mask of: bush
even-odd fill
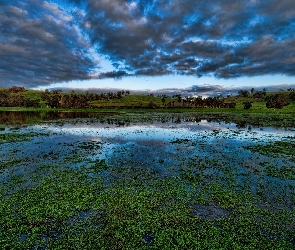
[[[159,107],[157,104],[151,101],[147,104],[148,109],[149,108],[155,109]]]
[[[250,109],[252,106],[252,102],[246,101],[247,102],[243,102],[244,108],[245,109]]]
[[[248,97],[250,93],[248,92],[250,91],[245,90],[241,90],[239,91],[238,92],[239,96],[246,97]]]
[[[266,92],[264,91],[256,91],[253,95],[253,97],[257,99],[261,99],[265,97],[266,96]]]
[[[275,94],[277,95],[271,95],[266,98],[266,107],[269,108],[279,108],[279,109],[283,107],[284,106],[285,106],[289,105],[289,101],[286,99],[285,95],[279,94]]]

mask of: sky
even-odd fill
[[[251,88],[273,90],[295,88],[295,0],[289,0],[129,0],[55,0],[51,1],[33,0],[0,0],[0,87],[23,86],[28,89],[53,89],[51,88],[102,91],[130,90],[135,93],[179,93],[190,95],[231,94],[242,88]]]

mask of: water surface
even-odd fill
[[[232,238],[237,239],[241,238],[250,241],[254,238],[263,245],[276,245],[274,239],[283,244],[293,244],[295,240],[293,227],[295,223],[295,158],[293,153],[295,148],[295,132],[293,128],[287,129],[268,127],[245,126],[220,120],[200,119],[195,117],[165,116],[154,119],[147,115],[131,118],[122,117],[112,117],[61,119],[44,122],[28,126],[6,127],[0,131],[0,190],[3,191],[2,200],[8,203],[7,208],[1,211],[6,221],[12,221],[10,228],[4,223],[5,231],[9,230],[8,238],[31,247],[40,246],[49,248],[50,244],[60,245],[60,240],[66,242],[69,237],[82,237],[79,242],[86,237],[101,236],[100,240],[112,239],[132,241],[134,236],[138,237],[135,244],[146,245],[160,244],[162,235],[172,232],[168,240],[180,240],[174,236],[173,226],[177,223],[176,235],[181,227],[188,231],[182,231],[183,238],[189,235],[201,243],[207,235],[215,234],[210,240],[220,240],[222,246]],[[22,227],[15,231],[15,223],[22,223]],[[39,236],[31,232],[37,228],[41,232]],[[123,237],[119,236],[122,232],[121,227],[127,235]],[[238,240],[235,244],[248,245]],[[108,236],[113,229],[115,235]],[[199,234],[200,230],[205,231],[204,235]],[[39,195],[38,200],[34,201],[34,197]],[[132,237],[127,233],[132,230]]]

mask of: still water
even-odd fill
[[[246,166],[253,168],[264,162],[278,166],[286,165],[295,167],[294,162],[285,157],[270,157],[245,149],[248,146],[283,140],[294,140],[295,130],[278,129],[270,127],[262,128],[237,128],[236,124],[203,120],[195,122],[181,120],[176,123],[172,120],[146,122],[112,123],[80,121],[70,123],[45,123],[24,127],[14,130],[7,128],[0,133],[22,135],[30,134],[29,139],[6,143],[4,140],[0,145],[0,154],[2,164],[17,160],[13,167],[1,169],[0,180],[7,180],[16,174],[27,174],[45,164],[55,164],[61,167],[66,166],[77,167],[89,164],[96,160],[104,160],[110,167],[139,166],[156,170],[159,176],[168,175],[179,175],[179,171],[197,160],[212,161],[223,161],[228,167],[244,173]],[[208,170],[208,176],[212,170]]]

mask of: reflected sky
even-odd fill
[[[276,141],[292,141],[295,137],[295,130],[278,129],[269,127],[263,128],[237,128],[235,123],[211,122],[204,120],[196,122],[184,122],[176,123],[170,120],[166,123],[157,122],[127,123],[123,125],[102,123],[95,122],[86,124],[81,122],[57,124],[51,123],[24,127],[16,130],[6,129],[0,132],[0,134],[17,134],[22,135],[30,133],[34,135],[31,139],[6,143],[0,143],[0,164],[7,167],[0,169],[0,186],[2,181],[9,181],[14,175],[23,175],[29,185],[33,185],[32,176],[35,170],[43,166],[57,166],[61,168],[71,168],[90,167],[99,160],[104,160],[108,166],[108,170],[103,171],[101,175],[107,184],[114,178],[121,178],[123,173],[124,178],[129,178],[128,172],[123,171],[127,168],[134,168],[140,171],[151,171],[161,178],[167,176],[180,177],[183,172],[189,170],[200,174],[209,181],[219,178],[229,177],[226,173],[230,170],[235,181],[241,185],[250,185],[254,194],[259,182],[287,185],[289,183],[294,184],[294,180],[283,180],[265,175],[264,169],[271,166],[280,167],[286,166],[295,168],[295,164],[290,157],[280,156],[269,156],[248,150],[244,147]],[[206,170],[202,170],[202,166],[206,166]],[[96,174],[90,173],[91,178]],[[265,177],[261,180],[261,174]]]

